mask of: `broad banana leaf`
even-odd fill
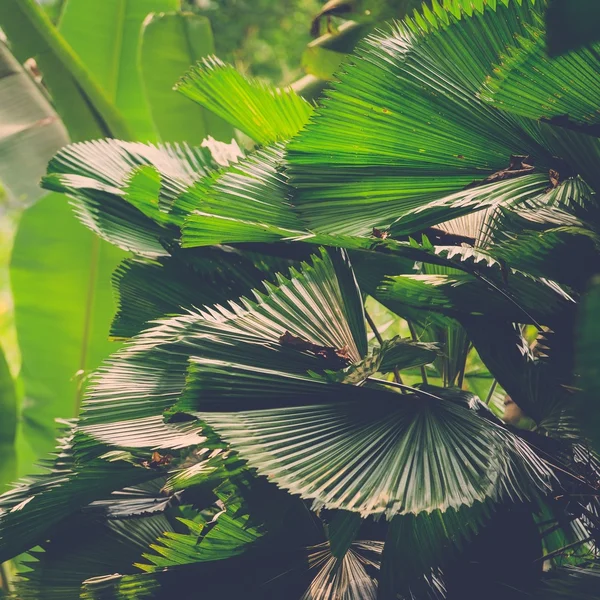
[[[22,357],[25,398],[19,442],[39,456],[51,449],[56,432],[55,419],[76,416],[86,377],[116,347],[108,341],[109,326],[116,309],[111,286],[111,274],[125,254],[80,228],[64,197],[52,193],[22,217],[12,259],[12,281],[15,299],[15,317]],[[203,111],[171,91],[175,104],[156,106],[157,96],[151,94],[148,104],[138,61],[143,22],[150,11],[176,10],[178,2],[167,0],[152,3],[129,1],[125,7],[118,2],[103,3],[99,11],[90,11],[87,3],[70,0],[63,10],[59,33],[33,3],[19,3],[12,12],[0,13],[22,56],[40,55],[40,68],[53,93],[55,85],[63,92],[72,73],[83,74],[93,90],[97,84],[105,91],[113,114],[122,114],[133,131],[129,133],[109,119],[96,119],[85,112],[92,105],[94,114],[102,115],[102,104],[80,92],[71,92],[66,105],[57,99],[58,108],[68,116],[67,122],[75,139],[96,138],[107,134],[126,138],[136,135],[145,139],[157,139],[149,106],[160,112],[169,111],[176,116],[162,127],[165,136],[170,136],[165,127],[180,125],[173,138],[183,139],[182,123],[192,119],[190,110],[180,111],[177,103],[188,105],[197,115]],[[166,29],[158,27],[144,43],[146,61],[155,56],[160,63],[152,66],[155,79],[149,85],[154,92],[158,84],[171,87],[196,58],[188,52],[186,39],[176,39],[179,34],[193,35],[183,27],[173,29],[179,22],[180,14],[172,19],[165,17]],[[181,55],[174,65],[164,58],[164,50],[176,40]],[[61,338],[60,350],[50,351],[49,341]],[[211,33],[202,20],[205,36]],[[189,16],[180,15],[186,24]],[[40,298],[46,302],[40,310]],[[74,68],[66,59],[71,56]],[[48,151],[43,160],[51,158]]]
[[[0,351],[0,410],[2,417],[0,424],[0,451],[3,457],[0,467],[0,490],[4,491],[7,484],[16,479],[17,475],[17,452],[15,444],[17,432],[19,401],[15,383],[5,356],[4,351]]]
[[[71,418],[77,415],[88,376],[116,346],[109,338],[109,326],[116,309],[110,282],[112,273],[125,255],[122,251],[102,241],[78,222],[65,196],[51,193],[24,213],[15,240],[11,263],[11,282],[13,291],[16,326],[22,361],[21,375],[24,388],[24,398],[21,413],[22,436],[39,457],[52,450],[57,433],[56,418]]]
[[[143,141],[156,141],[157,137],[149,106],[143,90],[139,59],[140,37],[143,22],[149,13],[175,11],[179,5],[178,0],[106,0],[91,9],[88,0],[67,0],[63,8],[58,28],[64,38],[78,55],[90,74],[103,90],[125,120],[132,133],[132,139]]]
[[[163,142],[186,142],[191,145],[200,145],[209,135],[218,140],[229,142],[233,136],[233,128],[217,116],[175,93],[173,89],[177,81],[195,64],[203,58],[214,53],[213,35],[208,19],[192,13],[176,12],[149,15],[143,23],[141,46],[141,75],[153,122],[159,138]]]
[[[12,51],[21,62],[33,57],[37,62],[50,91],[58,112],[62,117],[73,140],[87,139],[110,135],[127,138],[131,135],[129,127],[105,91],[90,73],[79,56],[54,26],[44,12],[34,0],[6,0],[0,4],[0,25],[9,38]]]

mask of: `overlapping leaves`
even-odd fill
[[[347,248],[365,260],[357,272],[368,291],[405,316],[416,319],[419,331],[431,323],[447,333],[445,352],[458,339],[463,363],[471,342],[504,389],[535,418],[542,430],[564,438],[572,416],[566,391],[568,368],[557,368],[558,357],[568,352],[574,305],[597,247],[594,187],[598,147],[588,128],[596,125],[594,47],[568,54],[552,67],[541,51],[542,4],[528,0],[447,0],[368,40],[317,111],[292,93],[249,81],[215,59],[207,59],[178,84],[186,95],[219,114],[264,147],[238,162],[237,151],[224,160],[213,150],[103,142],[72,146],[55,159],[45,185],[70,194],[83,222],[110,241],[139,255],[116,274],[122,300],[114,333],[132,337],[154,319],[164,317],[136,337],[96,374],[73,445],[54,466],[54,472],[3,497],[1,549],[26,549],[41,540],[73,510],[105,510],[109,518],[162,518],[161,510],[185,496],[193,506],[157,528],[122,527],[146,547],[153,542],[148,575],[131,575],[131,555],[119,575],[89,578],[82,593],[87,598],[142,598],[182,592],[190,581],[202,580],[209,594],[231,573],[257,568],[260,582],[273,581],[307,563],[314,579],[297,585],[303,598],[380,597],[421,593],[417,582],[441,592],[442,545],[460,542],[484,523],[490,503],[531,501],[551,486],[552,468],[518,435],[504,427],[464,390],[429,386],[403,393],[376,373],[422,366],[436,360],[439,346],[395,339],[368,351],[362,296],[346,253],[327,251],[277,277],[266,252],[300,257],[291,240]],[[277,557],[260,547],[263,531],[247,513],[231,513],[214,503],[214,486],[247,469],[273,482],[301,506],[349,511],[329,524],[329,543],[303,544]],[[392,517],[381,579],[378,574],[383,542],[359,537],[360,517]],[[521,323],[532,323],[544,333],[536,356],[525,338]],[[256,285],[266,272],[272,278],[263,291],[224,307],[220,305]],[[556,89],[574,67],[586,76],[565,89]],[[394,576],[398,560],[411,564],[415,577]],[[411,536],[419,550],[413,561],[400,543]],[[251,582],[245,580],[219,590],[234,597]],[[43,560],[30,579],[33,590],[45,578]],[[82,572],[64,570],[75,583],[92,574],[82,562]],[[555,259],[566,251],[578,268],[562,268]],[[95,555],[106,569],[113,569],[104,544]],[[447,385],[460,379],[460,367],[441,377]],[[159,485],[148,492],[146,478]],[[554,129],[542,118],[567,127]]]

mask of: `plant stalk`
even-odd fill
[[[369,314],[365,308],[365,317],[378,342],[382,347],[384,341],[376,326],[375,322]],[[393,372],[395,381],[399,384],[403,384],[403,381],[397,367],[394,367]],[[404,390],[403,393],[407,393]]]
[[[0,589],[8,595],[12,592],[12,587],[10,583],[10,579],[8,567],[8,563],[3,561],[0,565]]]
[[[403,390],[411,391],[416,394],[437,400],[442,400],[440,397],[415,387],[403,384],[401,384],[373,377],[367,377],[367,381],[371,381],[372,382],[397,388]]]
[[[412,322],[407,320],[408,327],[411,334],[411,337],[414,342],[418,342],[419,341],[417,336],[416,331]],[[423,384],[428,385],[428,380],[425,365],[421,365],[420,369],[421,373],[422,379]]]
[[[485,404],[488,405],[490,403],[498,383],[496,379],[494,379],[492,383],[486,399]]]

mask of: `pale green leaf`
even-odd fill
[[[297,133],[306,123],[312,112],[312,106],[290,89],[278,89],[272,86],[245,78],[231,66],[214,57],[204,59],[187,73],[177,84],[177,89],[189,98],[222,118],[261,144],[267,144],[288,139]]]
[[[189,68],[203,58],[214,53],[213,33],[207,18],[191,13],[178,12],[169,13],[159,12],[148,16],[143,24],[141,47],[141,67],[142,79],[152,118],[160,140],[164,142],[186,142],[192,145],[200,145],[209,134],[219,140],[230,142],[233,136],[233,129],[220,118],[197,106],[173,91],[174,84]]]
[[[34,0],[8,0],[0,5],[0,25],[9,38],[14,52],[18,59],[23,62],[29,58],[35,58],[43,74],[59,113],[63,119],[73,140],[80,140],[109,135],[126,138],[131,135],[131,130],[111,100],[110,95],[90,73],[78,54],[57,30],[43,11]],[[91,27],[97,28],[94,22]]]
[[[177,10],[178,6],[177,0],[106,0],[91,11],[87,0],[68,0],[61,11],[59,30],[66,41],[72,47],[97,83],[126,120],[134,138],[144,142],[156,141],[157,137],[143,89],[139,64],[139,52],[142,23],[149,13]]]
[[[116,346],[108,340],[110,322],[115,311],[115,305],[109,281],[112,273],[123,257],[122,252],[100,240],[78,223],[65,197],[57,194],[48,194],[44,199],[24,213],[15,241],[11,264],[11,280],[14,297],[16,326],[22,358],[22,372],[25,399],[22,410],[22,434],[40,457],[55,447],[56,417],[69,418],[77,415],[87,377]]]

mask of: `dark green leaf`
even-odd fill
[[[546,24],[548,32],[548,49],[551,55],[561,54],[598,40],[600,35],[600,8],[596,0],[549,0],[546,16]]]
[[[574,127],[581,126],[589,127],[590,132],[600,133],[600,121],[598,96],[600,92],[600,59],[599,54],[600,44],[585,48],[578,49],[553,59],[546,55],[545,40],[542,30],[530,29],[527,37],[519,37],[519,47],[513,49],[494,72],[493,76],[488,78],[481,96],[499,109],[534,119],[545,119],[554,124]]]

